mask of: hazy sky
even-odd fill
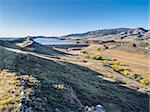
[[[54,36],[64,35],[72,33],[86,32],[87,31],[108,28],[128,27],[130,28],[141,27],[148,28],[148,17],[150,8],[149,4],[149,0],[0,0],[0,36],[10,36],[14,37],[19,36],[35,35]]]

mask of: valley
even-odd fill
[[[70,46],[64,47],[57,45],[43,45],[32,40],[33,37],[27,37],[11,40],[0,40],[0,89],[2,89],[0,101],[0,111],[5,112],[5,111],[14,112],[30,111],[37,112],[94,112],[96,111],[88,111],[93,108],[100,110],[96,112],[149,112],[150,71],[149,66],[149,41],[146,36],[145,40],[141,40],[137,39],[128,41],[126,40],[100,40],[99,36],[93,40],[89,39],[93,37],[81,37],[77,39],[68,37],[58,37],[66,39],[66,41],[74,41],[77,46]],[[117,35],[123,31],[117,31],[117,32],[112,39]],[[78,44],[86,44],[86,46],[78,46]],[[105,37],[110,35],[104,33]],[[12,91],[9,90],[13,87]],[[137,31],[141,33],[141,30]],[[145,36],[145,33],[141,35]]]

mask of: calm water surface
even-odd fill
[[[34,40],[34,41],[43,45],[62,45],[73,44],[77,44],[72,42],[68,42],[65,40],[56,39],[48,38],[37,38],[35,39]]]

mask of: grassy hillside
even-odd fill
[[[25,103],[26,107],[31,109],[34,112],[80,112],[84,111],[84,107],[88,105],[89,106],[100,104],[105,108],[107,112],[148,112],[148,96],[145,94],[132,89],[113,82],[107,81],[98,77],[100,74],[88,68],[71,63],[61,60],[54,60],[46,59],[29,54],[17,53],[12,52],[0,46],[0,70],[7,69],[11,72],[16,74],[21,77],[26,77],[25,80],[26,86],[25,91],[30,93],[27,97],[27,103]],[[0,102],[4,101],[0,98]],[[4,108],[2,104],[0,108]],[[2,78],[0,81],[5,81]],[[7,81],[6,84],[10,84]],[[47,48],[42,48],[45,49]],[[4,86],[6,85],[1,85]],[[9,91],[4,91],[7,92]]]
[[[19,81],[16,75],[17,74],[11,73],[10,72],[6,70],[2,70],[1,72],[0,70],[0,111],[2,112],[8,110],[6,111],[13,112],[17,112],[19,102],[21,90],[20,83],[21,85],[20,79]]]

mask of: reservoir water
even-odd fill
[[[65,40],[55,39],[51,38],[38,38],[34,39],[34,41],[43,45],[64,45],[75,44],[77,44],[72,42],[68,42]]]

